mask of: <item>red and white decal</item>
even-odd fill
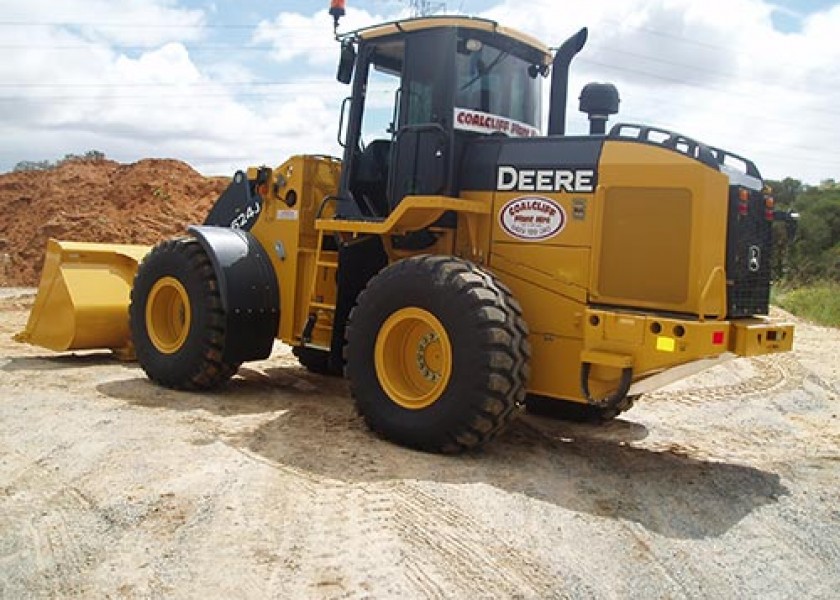
[[[540,131],[532,126],[509,118],[480,111],[455,107],[454,112],[455,129],[487,134],[497,133],[503,133],[511,137],[534,137],[540,135]]]
[[[533,241],[548,239],[558,234],[565,226],[567,220],[564,208],[549,198],[534,196],[523,196],[508,201],[502,208],[499,215],[501,227],[510,235],[519,239]]]

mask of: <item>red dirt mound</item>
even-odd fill
[[[0,206],[4,217],[0,222],[0,286],[33,286],[38,284],[47,239],[51,237],[64,240],[118,243],[152,244],[183,232],[187,225],[201,223],[212,205],[228,184],[226,178],[206,178],[184,163],[173,160],[146,159],[126,166],[112,161],[68,161],[50,170],[19,172],[0,175]]]

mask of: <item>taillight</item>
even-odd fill
[[[747,216],[748,212],[749,194],[749,190],[744,188],[740,188],[738,193],[738,197],[739,201],[738,210],[739,214],[743,216]]]
[[[774,210],[775,202],[773,196],[765,196],[765,218],[768,220],[774,220]]]

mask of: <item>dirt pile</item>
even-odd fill
[[[0,222],[0,286],[37,286],[43,261],[46,242],[49,237],[66,240],[120,243],[153,244],[160,240],[183,232],[187,225],[201,223],[214,202],[227,185],[226,178],[206,178],[179,160],[146,159],[126,166],[113,161],[71,161],[49,170],[0,174],[0,206],[4,217]]]

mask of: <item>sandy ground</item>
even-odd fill
[[[224,391],[203,396],[169,391],[147,383],[137,365],[117,363],[104,353],[58,355],[14,343],[9,337],[24,325],[32,293],[7,289],[0,292],[0,597],[353,598],[792,598],[837,598],[840,587],[840,331],[799,324],[794,354],[734,361],[648,397],[620,419],[606,426],[572,424],[525,416],[483,453],[453,458],[426,455],[398,448],[371,435],[354,412],[343,381],[308,374],[281,345],[269,360],[246,366]]]

